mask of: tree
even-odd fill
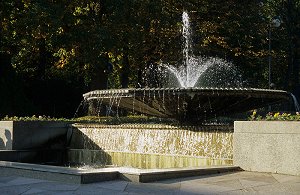
[[[283,22],[286,31],[287,37],[286,37],[288,45],[287,47],[288,61],[288,69],[286,75],[285,84],[285,88],[288,89],[299,88],[300,61],[300,13],[300,1],[294,0],[285,0],[287,1],[283,1],[282,6]]]
[[[39,0],[13,1],[9,0],[0,2],[1,28],[0,34],[2,58],[11,59],[11,70],[21,81],[24,85],[25,96],[37,105],[35,110],[42,114],[65,113],[62,115],[71,115],[64,112],[74,106],[75,102],[80,102],[82,93],[93,89],[146,86],[151,87],[160,87],[164,85],[160,76],[160,61],[178,65],[182,60],[181,16],[183,11],[187,11],[190,15],[193,34],[194,55],[213,56],[223,58],[234,63],[241,71],[251,87],[268,87],[268,25],[273,16],[280,15],[284,22],[279,29],[272,29],[272,81],[280,88],[292,89],[299,84],[299,0],[280,1],[276,0],[265,0],[261,7],[258,1],[247,1],[242,3],[236,0],[223,1],[217,0],[209,1],[181,0],[177,1],[169,0],[164,1],[138,0],[107,0],[67,1]],[[71,102],[71,96],[76,97],[66,110],[60,101]],[[286,75],[282,76],[282,70],[286,70]],[[37,97],[36,91],[40,92],[41,97]],[[54,92],[59,89],[59,93]]]

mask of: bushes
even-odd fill
[[[34,115],[33,116],[29,116],[21,117],[14,116],[10,117],[11,116],[5,116],[4,118],[0,119],[0,121],[63,121],[68,122],[66,121],[71,121],[70,119],[62,118],[53,118],[49,116],[38,116],[38,117]]]
[[[9,117],[11,116],[7,116],[1,119],[0,117],[0,121],[60,121],[64,122],[81,123],[79,122],[88,123],[92,123],[109,124],[113,124],[134,123],[139,123],[143,124],[150,123],[156,123],[173,124],[177,124],[177,121],[173,119],[163,118],[165,119],[155,117],[141,116],[129,116],[123,117],[95,116],[88,116],[77,118],[68,119],[64,118],[55,118],[48,116],[42,115],[44,116],[40,116],[32,115],[34,116],[19,117],[15,116]]]

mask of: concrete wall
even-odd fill
[[[300,175],[300,122],[286,121],[236,121],[234,124],[233,147],[233,157],[234,165],[240,166],[243,169],[249,171],[268,172],[295,175]]]
[[[11,121],[0,121],[0,150],[11,150],[12,148],[12,138],[13,126],[13,122]]]
[[[16,150],[39,149],[45,149],[43,148],[52,149],[63,149],[67,141],[68,123],[62,122],[50,121],[52,122],[46,121],[0,121],[0,150]]]

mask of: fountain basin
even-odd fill
[[[288,92],[280,90],[274,90],[250,88],[139,88],[135,89],[121,89],[97,90],[89,92],[83,95],[85,101],[92,103],[92,105],[106,105],[111,108],[124,108],[134,113],[140,113],[152,116],[167,118],[175,118],[181,121],[201,121],[219,116],[227,116],[235,113],[242,112],[290,100],[290,95]]]
[[[129,181],[142,182],[147,182],[173,178],[193,176],[231,171],[239,171],[238,167],[232,165],[232,127],[228,126],[179,126],[160,124],[127,124],[117,125],[95,124],[72,124],[62,123],[62,125],[56,126],[59,134],[65,142],[65,147],[60,155],[54,147],[49,151],[58,156],[50,156],[43,151],[43,146],[49,144],[48,139],[35,140],[40,144],[26,150],[2,150],[0,154],[0,175],[14,175],[59,181],[64,181],[74,183],[88,183],[118,179],[124,179]],[[49,135],[47,124],[51,127],[56,123],[44,123],[42,125],[31,125],[32,121],[27,123],[36,135],[41,134]],[[22,142],[16,137],[24,135],[14,134],[18,131],[13,128],[13,122],[1,122],[3,126],[3,130],[8,129],[7,123],[11,125],[12,139],[10,140],[13,145],[17,146],[15,142]],[[76,164],[85,164],[86,166],[75,168],[44,165],[58,158],[61,165]],[[39,148],[43,154],[48,157],[43,160],[40,156],[35,153]],[[25,153],[35,154],[23,158]],[[7,153],[12,153],[10,159],[8,159]],[[38,163],[43,164],[30,164],[27,162]],[[21,123],[26,127],[26,122]],[[19,161],[17,162],[6,162],[8,161]],[[151,147],[149,142],[153,143]]]

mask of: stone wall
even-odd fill
[[[66,140],[68,129],[68,124],[64,122],[46,121],[0,121],[0,150],[16,150],[39,149],[43,148],[54,149],[63,149],[65,144],[68,141]]]
[[[249,171],[268,172],[295,175],[300,175],[300,122],[284,121],[236,121],[234,124],[233,149],[233,155],[234,165],[240,166],[243,169]]]

